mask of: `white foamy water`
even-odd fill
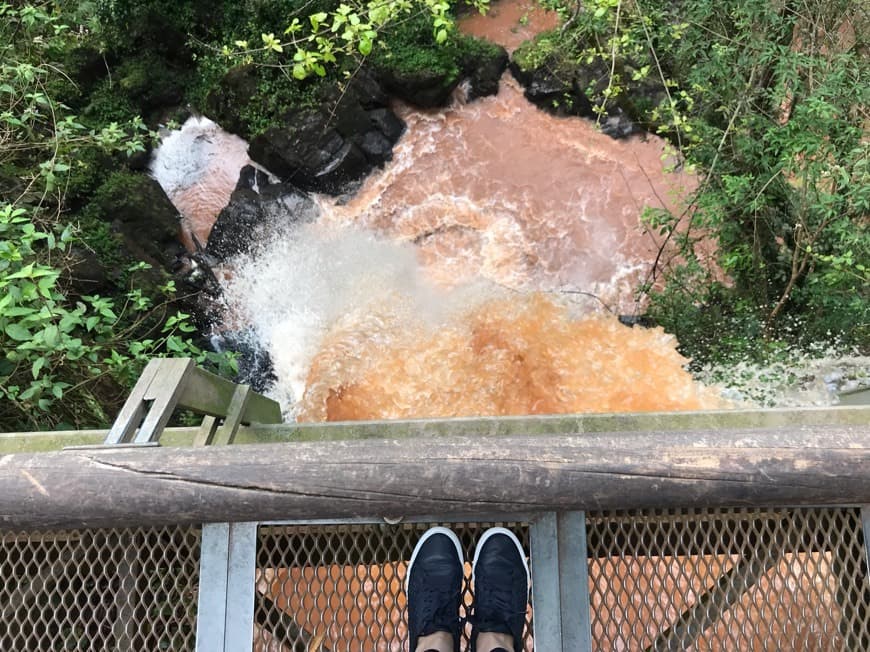
[[[301,408],[311,418],[380,418],[392,415],[414,416],[416,400],[421,414],[437,403],[432,415],[506,413],[543,410],[656,409],[668,381],[690,401],[669,409],[691,409],[711,404],[682,382],[681,359],[664,333],[614,328],[615,320],[577,319],[582,314],[636,311],[634,292],[658,250],[657,236],[643,230],[638,220],[642,206],[673,206],[695,180],[689,175],[663,172],[663,143],[654,138],[614,142],[583,121],[551,117],[528,104],[514,81],[505,77],[500,95],[426,114],[400,107],[408,128],[386,169],[374,172],[348,201],[314,197],[322,210],[321,222],[271,233],[251,255],[231,260],[224,272],[227,329],[250,329],[272,359],[278,380],[272,392],[290,417]],[[191,232],[204,245],[216,216],[228,201],[242,167],[250,162],[246,143],[204,118],[192,118],[162,141],[151,170],[184,217],[186,245],[192,249]],[[731,401],[770,406],[826,405],[836,401],[834,391],[866,383],[870,360],[832,350],[792,354],[781,363],[763,367],[742,362],[701,370],[695,377],[709,385],[720,386]],[[571,393],[582,393],[603,376],[610,376],[607,385],[596,389],[592,406],[572,401]],[[650,399],[631,393],[659,371],[667,359],[667,373],[644,389]],[[453,386],[461,397],[437,396],[429,389]],[[589,366],[598,371],[589,377],[569,377],[569,371]],[[386,397],[379,413],[362,409]],[[395,374],[395,383],[384,383],[379,374]],[[480,403],[464,401],[481,390]],[[524,397],[537,393],[541,398],[525,404]]]
[[[350,228],[335,229],[319,224],[309,224],[290,229],[259,247],[253,254],[235,258],[230,264],[232,271],[224,281],[225,301],[233,323],[250,325],[272,359],[278,379],[273,395],[287,411],[303,396],[312,360],[328,333],[351,327],[367,335],[389,332],[406,324],[424,322],[434,325],[454,311],[499,294],[499,289],[481,284],[445,291],[434,286],[424,272],[411,245],[385,241],[369,231]]]
[[[247,153],[248,146],[246,141],[221,129],[215,122],[203,117],[190,117],[180,129],[172,131],[163,139],[152,160],[150,171],[183,217],[184,243],[190,250],[194,249],[190,234],[194,235],[203,246],[219,213],[227,204],[239,178],[241,168],[252,163]]]
[[[723,396],[739,405],[786,408],[791,407],[829,406],[838,404],[838,393],[870,387],[870,358],[829,344],[821,344],[801,349],[795,347],[783,353],[778,361],[761,364],[743,360],[717,365],[707,365],[693,375],[704,384],[721,387]]]

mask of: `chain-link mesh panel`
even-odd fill
[[[0,532],[0,650],[17,652],[75,650],[126,652],[136,650],[193,650],[195,646],[196,614],[200,545],[200,528],[181,527],[158,529],[101,530],[75,530],[59,532]]]
[[[595,650],[764,650],[775,651],[870,650],[870,591],[859,510],[843,509],[783,510],[683,510],[589,514],[587,526],[589,561],[592,636]]]
[[[407,563],[421,534],[436,522],[397,525],[378,524],[283,526],[262,526],[259,531],[257,570],[257,599],[254,638],[254,652],[381,652],[408,651],[405,582]],[[470,577],[474,546],[486,528],[500,524],[516,533],[528,554],[529,534],[527,525],[516,523],[447,523],[460,539],[465,550],[466,580],[463,592],[463,605],[471,605]],[[527,614],[526,649],[533,650],[530,608]],[[468,626],[462,648],[467,649]]]

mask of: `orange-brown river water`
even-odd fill
[[[460,91],[450,108],[427,112],[396,106],[408,127],[387,167],[372,174],[348,202],[317,198],[323,213],[318,223],[272,236],[255,255],[234,261],[226,280],[226,302],[235,320],[248,322],[274,361],[278,382],[273,392],[292,416],[307,420],[693,409],[720,405],[719,399],[690,378],[671,338],[658,329],[647,331],[620,326],[614,315],[638,310],[634,293],[659,248],[639,220],[643,206],[672,206],[695,180],[689,175],[666,172],[666,143],[654,137],[614,141],[582,119],[550,117],[527,102],[516,82],[506,73],[498,95],[465,104]],[[232,185],[229,180],[248,158],[239,140],[201,122],[167,150],[181,160],[197,149],[200,165],[168,163],[189,170],[186,179],[163,185],[185,216],[186,229],[204,240]],[[513,47],[553,19],[520,1],[497,4],[487,17],[469,17],[463,28]]]

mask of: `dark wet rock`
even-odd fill
[[[359,69],[343,86],[327,85],[322,89],[319,96],[322,103],[329,106],[343,105],[347,106],[358,105],[365,110],[369,110],[388,107],[390,103],[390,96],[385,92],[373,71],[366,67]]]
[[[205,110],[209,117],[218,123],[225,129],[246,138],[251,136],[245,122],[242,118],[242,113],[257,94],[259,81],[257,68],[251,63],[233,68],[225,74],[221,81],[207,96]]]
[[[113,232],[119,235],[129,258],[147,262],[160,269],[172,269],[185,250],[179,241],[180,216],[157,181],[147,175],[131,172],[120,172],[112,175],[100,187],[85,209],[90,216],[109,223]]]
[[[463,63],[463,67],[469,80],[469,89],[467,98],[469,101],[498,93],[500,79],[508,65],[509,61],[508,53],[503,47],[494,45],[482,54],[474,53],[468,56]]]
[[[144,145],[142,151],[132,153],[126,160],[126,164],[131,170],[141,172],[148,172],[153,153],[153,144],[148,140]]]
[[[461,70],[457,67],[446,70],[432,69],[404,70],[400,68],[390,68],[384,67],[379,70],[379,78],[384,88],[392,95],[419,108],[436,108],[446,106],[449,102],[451,95],[462,79]]]
[[[238,353],[238,373],[234,381],[237,383],[250,385],[253,391],[260,393],[267,391],[277,379],[270,355],[261,344],[253,331],[248,330],[233,332],[225,332],[211,338],[211,346],[218,352],[232,351]]]
[[[261,169],[251,165],[246,165],[240,171],[239,178],[235,190],[252,190],[256,192],[260,187],[264,187],[272,183],[267,173]]]
[[[64,276],[63,281],[71,295],[79,296],[105,293],[111,284],[106,267],[95,253],[86,248],[74,245],[70,250],[68,259],[64,267]]]
[[[630,119],[620,107],[617,107],[609,112],[606,117],[599,118],[598,123],[603,133],[615,139],[625,138],[635,133],[644,131]]]
[[[249,153],[252,159],[282,179],[303,190],[336,194],[344,192],[348,185],[361,179],[373,169],[391,159],[393,146],[404,127],[400,120],[386,108],[367,110],[357,102],[343,102],[330,111],[310,108],[291,111],[284,116],[280,126],[275,126],[250,141]]]
[[[584,117],[596,121],[603,133],[616,139],[623,138],[653,127],[644,117],[652,109],[656,107],[667,97],[662,85],[648,79],[633,81],[632,68],[621,62],[617,67],[621,79],[628,79],[627,87],[617,99],[607,99],[605,93],[609,85],[612,63],[600,57],[582,64],[562,59],[559,52],[555,52],[535,65],[529,66],[515,57],[510,64],[511,72],[524,88],[524,96],[541,109],[555,115]]]
[[[368,116],[375,128],[389,140],[395,143],[404,132],[406,125],[394,112],[387,108],[376,108],[368,111]]]
[[[654,319],[644,314],[636,315],[626,315],[618,315],[618,321],[622,324],[629,327],[653,328],[657,326],[657,325]]]
[[[212,262],[221,262],[233,256],[251,251],[257,243],[265,240],[264,233],[269,230],[280,229],[293,224],[314,221],[320,212],[313,200],[305,193],[288,183],[271,183],[265,173],[248,165],[242,169],[239,182],[227,206],[221,211],[211,232],[205,252]]]
[[[610,70],[601,59],[587,65],[569,64],[558,60],[557,56],[550,56],[539,65],[525,69],[515,58],[510,65],[511,72],[524,88],[525,97],[540,108],[556,115],[572,115],[594,119],[598,117],[595,107],[598,103],[598,99],[606,88]]]
[[[389,98],[376,77],[366,69],[362,69],[343,85],[316,85],[315,81],[307,80],[294,89],[289,89],[283,105],[291,107],[265,123],[250,124],[251,116],[255,114],[253,103],[258,102],[264,71],[248,64],[229,71],[206,99],[206,114],[222,127],[247,139],[251,158],[283,180],[303,190],[340,195],[374,169],[391,159],[393,146],[404,130],[404,123],[388,108]]]

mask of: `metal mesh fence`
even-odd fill
[[[159,529],[77,530],[57,532],[0,532],[0,651],[106,650],[193,650],[195,646],[196,613],[200,544],[200,528],[179,527]]]
[[[870,585],[859,509],[721,509],[593,513],[586,515],[592,640],[595,650],[766,650],[775,651],[870,650]],[[194,650],[200,547],[200,528],[172,527],[159,529],[85,530],[34,533],[0,532],[0,651],[104,650]],[[253,649],[258,652],[407,651],[405,578],[407,563],[419,536],[434,523],[356,524],[262,525],[258,531],[255,582],[256,596]],[[523,523],[448,523],[463,543],[467,561],[485,528],[502,524],[515,532],[529,552],[529,526]],[[467,562],[463,603],[471,605],[470,566]],[[526,651],[533,650],[531,606],[527,615]]]
[[[254,652],[306,652],[310,651],[377,652],[408,650],[406,600],[404,589],[407,563],[419,536],[435,523],[381,524],[279,526],[262,526],[259,531],[254,639]],[[471,605],[470,578],[474,546],[485,529],[494,525],[506,526],[517,535],[528,553],[529,547],[529,527],[519,523],[444,523],[456,533],[465,548],[466,570],[463,604]],[[533,650],[530,608],[527,614],[526,649]],[[462,649],[467,649],[467,627]]]
[[[870,593],[859,510],[845,509],[652,511],[590,514],[587,523],[593,648],[597,650],[756,650],[775,651],[870,650]]]

